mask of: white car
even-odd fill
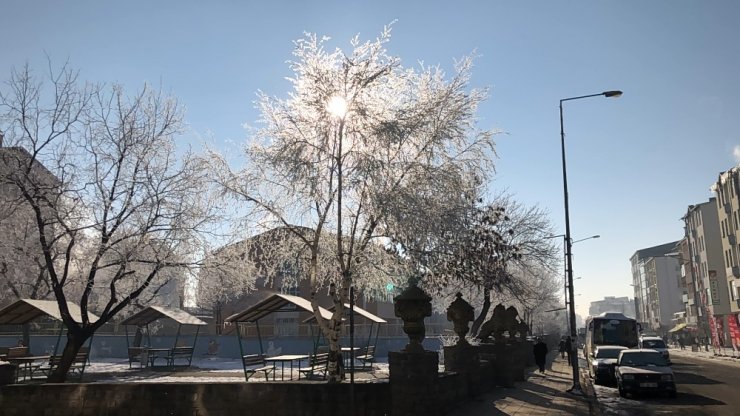
[[[654,335],[649,337],[641,337],[638,342],[638,348],[645,349],[652,349],[660,352],[663,357],[667,362],[671,362],[669,354],[668,348],[663,339]]]
[[[595,383],[604,382],[614,380],[614,371],[620,352],[627,349],[625,346],[598,346],[595,350],[591,357],[589,357],[589,375],[593,378]]]
[[[624,397],[629,393],[633,394],[647,392],[665,393],[672,397],[676,397],[676,386],[673,372],[669,364],[658,351],[650,349],[626,349],[620,353],[615,371],[615,375],[620,396]]]

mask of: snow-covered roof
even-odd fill
[[[232,315],[225,319],[225,322],[255,322],[264,317],[272,313],[284,311],[289,311],[294,312],[296,308],[284,308],[288,305],[295,305],[295,307],[302,309],[307,312],[313,313],[310,301],[304,298],[286,294],[276,293],[248,308],[242,311]],[[318,307],[323,318],[327,320],[331,318],[332,313],[323,307]]]
[[[21,325],[32,321],[42,316],[48,316],[60,321],[62,320],[61,314],[58,306],[57,301],[28,299],[20,299],[1,309],[0,310],[0,324],[9,325]],[[77,322],[82,322],[80,307],[76,304],[71,302],[67,302],[67,307],[73,319]],[[99,317],[89,312],[87,313],[91,322],[97,321]]]
[[[387,321],[382,318],[367,311],[361,308],[354,304],[354,312],[359,315],[375,323],[387,323]],[[349,315],[350,305],[345,303],[344,305],[345,309],[345,315]],[[303,321],[304,323],[314,321],[316,317],[312,316]],[[334,306],[328,309],[333,312]]]
[[[148,306],[148,307],[127,318],[121,322],[124,325],[136,325],[141,326],[162,318],[169,318],[180,324],[187,325],[207,325],[207,323],[180,309],[174,308],[168,308],[160,306]]]

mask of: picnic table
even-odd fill
[[[16,383],[20,381],[21,373],[23,376],[23,382],[27,379],[32,380],[34,372],[35,372],[40,368],[41,364],[48,362],[51,357],[50,355],[42,355],[38,356],[8,357],[5,359],[18,368],[16,372]]]
[[[350,371],[351,367],[352,360],[354,359],[358,352],[362,348],[358,347],[342,347],[341,350],[344,363],[344,367],[345,371]]]
[[[170,361],[170,356],[171,348],[147,348],[145,349],[147,356],[148,362],[150,367],[155,367],[155,361],[160,358],[165,360],[166,364],[164,365],[169,365]]]
[[[280,355],[271,357],[266,357],[264,361],[276,363],[281,363],[281,380],[284,380],[284,375],[285,363],[288,362],[290,363],[290,380],[292,380],[293,366],[293,362],[298,362],[298,368],[300,368],[300,362],[305,359],[310,357],[307,355],[293,355],[288,354],[284,355]],[[275,379],[275,373],[273,373],[273,379]],[[298,379],[300,379],[300,373],[299,371]]]

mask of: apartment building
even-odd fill
[[[689,206],[684,219],[686,225],[685,229],[689,255],[689,266],[694,277],[694,289],[701,307],[696,311],[703,316],[702,323],[708,327],[713,344],[717,346],[723,345],[727,337],[728,324],[727,318],[731,311],[729,301],[729,292],[727,286],[726,263],[729,259],[729,250],[723,249],[722,238],[726,239],[727,233],[720,234],[720,224],[722,224],[717,207],[717,198],[710,198],[708,202]],[[728,222],[726,217],[724,223]]]
[[[684,311],[684,305],[682,301],[683,285],[676,248],[679,242],[675,241],[657,246],[647,248],[636,251],[630,259],[632,269],[636,319],[642,323],[644,329],[660,333],[667,333],[673,326],[674,313]]]
[[[676,316],[681,318],[677,324],[684,324],[686,329],[690,332],[709,337],[708,325],[706,319],[706,312],[701,302],[701,298],[699,294],[703,291],[703,281],[696,278],[696,272],[693,267],[693,262],[690,257],[693,251],[690,247],[689,238],[685,236],[679,243],[678,248],[678,259],[680,263],[684,292],[682,296],[682,301],[684,305],[684,313]],[[685,226],[685,233],[689,233],[689,226],[687,223]],[[685,224],[688,218],[684,217]]]
[[[589,311],[589,315],[595,316],[605,312],[619,312],[629,317],[635,317],[635,302],[628,297],[620,297],[608,296],[603,299],[598,301],[594,301],[590,303]]]
[[[740,350],[740,259],[740,248],[738,240],[740,225],[739,221],[740,201],[740,167],[735,167],[724,172],[720,173],[718,179],[711,187],[716,196],[715,203],[721,235],[721,253],[724,269],[724,276],[718,275],[716,279],[717,287],[710,287],[710,293],[718,292],[720,297],[724,291],[728,296],[726,323],[730,342],[725,341],[725,345],[731,343],[736,350]]]

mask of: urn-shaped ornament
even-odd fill
[[[457,344],[460,345],[465,345],[469,344],[465,337],[469,331],[468,322],[473,321],[474,319],[474,308],[466,301],[462,297],[462,295],[459,291],[456,295],[456,299],[451,303],[447,310],[447,320],[453,322],[454,331],[459,337]]]
[[[431,297],[426,294],[423,290],[417,287],[415,279],[410,279],[408,287],[398,296],[394,297],[394,312],[395,316],[401,318],[404,324],[403,329],[409,338],[409,342],[406,346],[403,351],[417,353],[424,352],[422,344],[425,334],[424,318],[430,316],[432,312]]]

